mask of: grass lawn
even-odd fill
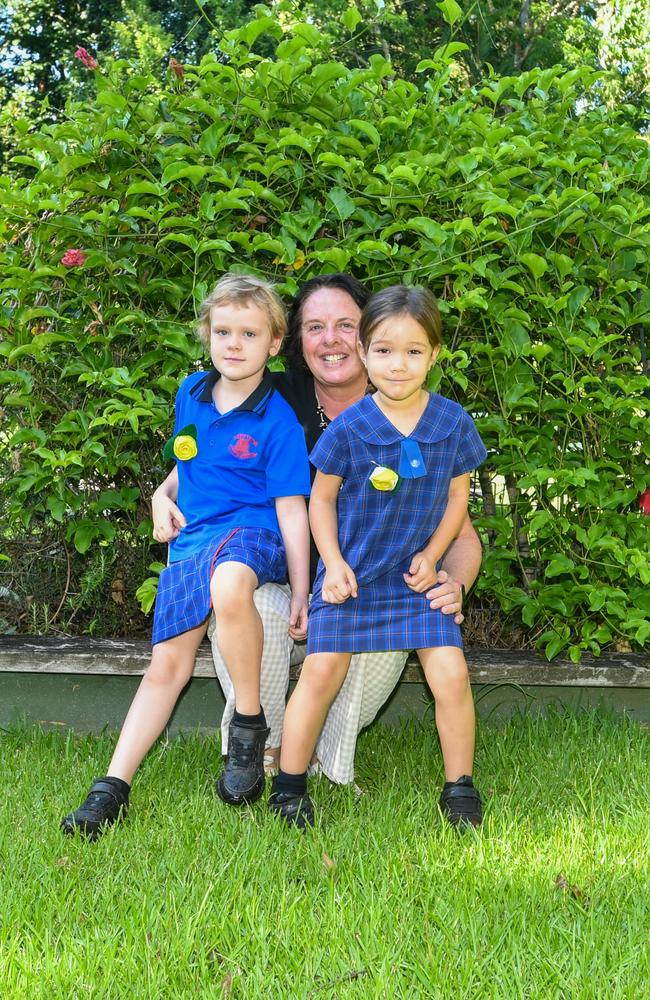
[[[3,794],[0,799],[0,995],[4,998],[235,998],[544,998],[650,998],[650,733],[637,723],[591,714],[554,714],[542,721],[522,716],[500,726],[479,726],[476,779],[488,803],[482,831],[458,836],[442,823],[436,804],[442,778],[437,743],[431,727],[413,725],[397,734],[378,725],[360,739],[357,780],[366,792],[358,802],[350,789],[332,787],[324,778],[312,783],[318,815],[316,830],[304,836],[287,830],[268,813],[264,800],[240,812],[221,804],[212,788],[219,763],[214,741],[198,735],[156,747],[136,780],[128,820],[94,844],[64,837],[57,829],[61,816],[81,801],[92,778],[104,772],[113,739],[69,736],[32,729],[0,733]]]

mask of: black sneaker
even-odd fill
[[[264,755],[266,740],[270,731],[265,725],[253,727],[244,726],[232,721],[229,728],[228,753],[224,770],[217,782],[216,789],[218,794],[223,801],[232,805],[250,804],[256,801],[263,794],[265,786]]]
[[[439,804],[442,811],[449,823],[456,828],[469,827],[478,827],[482,821],[482,806],[481,797],[478,791],[474,786],[472,776],[464,775],[452,783],[446,783],[439,800]]]
[[[272,792],[269,798],[269,806],[272,812],[283,818],[288,826],[295,826],[301,830],[305,830],[307,826],[314,826],[314,820],[313,804],[308,794],[296,795],[289,792]]]
[[[92,840],[96,839],[106,828],[122,818],[126,814],[128,807],[129,786],[124,782],[108,777],[104,777],[95,780],[84,802],[78,809],[64,817],[61,823],[62,831],[71,836],[77,831]]]

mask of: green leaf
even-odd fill
[[[344,221],[352,216],[356,207],[354,202],[349,196],[346,191],[339,187],[333,187],[327,194],[327,199],[334,208],[340,219]]]
[[[441,10],[445,22],[451,26],[462,16],[462,9],[456,1],[457,0],[443,0],[435,5]]]
[[[352,6],[347,8],[342,17],[342,21],[349,32],[353,32],[358,24],[363,20],[362,14],[361,14],[356,6]]]
[[[161,180],[162,185],[166,186],[171,183],[180,179],[189,179],[191,183],[195,184],[202,179],[209,172],[210,168],[205,166],[189,165],[181,160],[170,164],[164,170]]]
[[[545,273],[548,267],[547,261],[539,255],[534,253],[526,253],[521,255],[520,260],[531,272],[536,279],[541,278]]]
[[[368,122],[360,119],[349,119],[349,124],[368,136],[374,146],[379,146],[381,141],[381,136],[377,128]]]

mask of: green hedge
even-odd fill
[[[377,288],[398,281],[429,284],[441,300],[448,346],[434,385],[462,402],[474,415],[491,454],[480,476],[482,495],[475,519],[487,543],[478,592],[519,613],[549,658],[566,649],[572,658],[609,644],[642,646],[650,633],[648,533],[636,500],[648,481],[647,379],[641,370],[640,327],[649,316],[648,142],[589,99],[599,79],[591,70],[544,70],[487,82],[457,98],[448,83],[454,68],[449,50],[422,64],[420,87],[395,78],[381,56],[360,70],[332,61],[314,27],[301,23],[283,35],[275,19],[261,15],[223,40],[224,62],[210,56],[162,85],[120,61],[96,70],[96,101],[68,106],[66,122],[34,133],[20,121],[19,176],[0,177],[0,209],[6,242],[2,255],[3,353],[2,515],[12,535],[46,529],[59,532],[81,552],[147,531],[147,502],[154,484],[167,472],[160,460],[178,380],[201,356],[189,332],[199,302],[222,271],[233,269],[270,275],[290,295],[305,278],[326,271],[351,270]],[[274,58],[261,58],[251,51],[261,34],[276,42]],[[68,250],[83,250],[82,266],[65,266],[61,260]]]

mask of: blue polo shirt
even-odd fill
[[[274,503],[276,497],[299,495],[308,496],[310,491],[310,470],[303,430],[289,404],[275,391],[268,370],[259,385],[243,403],[226,413],[219,413],[211,393],[220,374],[214,370],[192,373],[181,384],[176,397],[175,434],[192,423],[197,429],[197,455],[188,461],[177,460],[179,486],[177,502],[187,521],[187,525],[170,545],[170,562],[176,562],[194,555],[225,530],[235,527],[266,528],[280,534]]]

